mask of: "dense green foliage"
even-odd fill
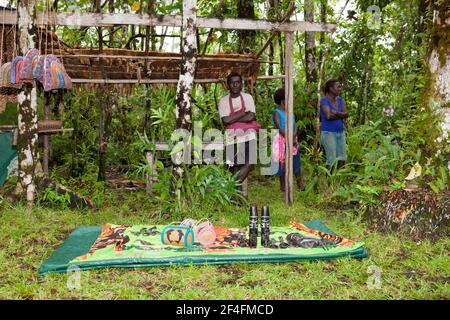
[[[336,34],[316,34],[316,69],[320,64],[320,57],[324,56],[324,81],[331,78],[339,79],[343,85],[342,95],[349,109],[350,117],[346,123],[348,161],[343,169],[330,171],[324,166],[323,151],[317,143],[316,116],[317,83],[306,79],[305,49],[301,32],[296,35],[295,60],[299,62],[295,69],[295,111],[301,146],[303,176],[306,181],[306,194],[333,203],[358,204],[363,211],[369,206],[377,205],[381,192],[405,188],[405,178],[414,164],[419,163],[423,169],[422,174],[414,183],[437,194],[449,189],[450,144],[448,132],[443,131],[434,106],[430,105],[427,87],[430,82],[426,61],[430,36],[435,32],[426,27],[432,13],[427,1],[377,1],[382,13],[379,22],[367,10],[371,2],[359,0],[354,18],[344,11],[341,17],[335,1],[314,1],[315,21],[319,20],[321,7],[325,2],[328,21],[338,22]],[[132,178],[145,178],[149,170],[144,154],[145,149],[153,149],[156,141],[169,141],[175,125],[175,86],[153,85],[138,85],[128,92],[114,88],[108,88],[108,94],[117,98],[112,110],[112,120],[106,156],[108,170]],[[61,109],[61,115],[53,114],[53,118],[63,117],[65,127],[74,127],[73,133],[53,137],[52,177],[74,187],[76,191],[95,198],[98,205],[104,204],[102,197],[105,187],[102,182],[95,183],[98,167],[98,137],[99,115],[97,106],[101,98],[96,88],[81,87],[65,94],[62,100],[56,95],[51,99],[52,109]],[[227,206],[242,200],[235,191],[236,180],[221,166],[202,166],[184,167],[185,176],[181,178],[173,172],[169,153],[160,152],[158,164],[159,181],[154,190],[155,197],[165,204],[165,212],[180,214],[190,206],[210,203],[216,201]],[[227,91],[221,84],[196,85],[192,93],[193,121],[202,121],[203,131],[212,128],[224,129],[218,114],[218,101]],[[279,80],[258,82],[245,90],[253,94],[257,107],[257,120],[265,128],[272,128],[271,117],[274,107],[272,95],[283,83]],[[87,47],[98,45],[98,35],[94,28],[76,28],[64,27],[57,30],[66,44]],[[222,31],[214,30],[206,52],[237,52],[240,34],[234,30]],[[143,37],[132,37],[140,29],[129,32],[130,26],[115,30],[114,39],[104,39],[110,46],[143,49]],[[280,62],[270,71],[269,65],[261,64],[261,74],[282,73],[283,40],[281,35],[273,41],[273,52],[266,50],[261,58]],[[265,6],[265,1],[255,0],[255,17],[275,19],[287,8],[288,1],[281,1],[278,8]],[[182,1],[156,2],[152,10],[158,14],[180,14]],[[81,0],[58,2],[60,10],[72,10],[93,11],[92,2]],[[221,1],[203,1],[198,1],[199,15],[215,16]],[[114,1],[114,11],[146,12],[147,1],[140,1],[141,7],[127,7],[126,1]],[[233,17],[239,14],[234,2],[224,2],[220,14],[225,17]],[[58,199],[46,190],[40,197],[41,201],[65,204],[64,199]],[[254,38],[256,48],[266,41],[267,33],[259,32]],[[199,29],[200,51],[209,31]],[[15,117],[9,104],[2,122]],[[159,46],[166,41],[165,37],[152,37],[151,41]],[[44,94],[39,96],[39,116],[42,117]],[[303,2],[295,1],[299,11],[303,10]],[[95,193],[86,186],[94,184]],[[41,9],[49,10],[41,3]],[[112,8],[103,7],[104,12]]]
[[[346,124],[348,161],[343,169],[330,172],[323,164],[323,150],[315,148],[317,137],[314,129],[316,118],[315,104],[317,83],[308,83],[305,74],[304,52],[301,35],[297,34],[295,57],[297,61],[295,91],[295,110],[302,148],[303,175],[307,182],[306,194],[320,194],[324,199],[346,203],[359,203],[363,209],[377,203],[378,196],[385,190],[394,190],[406,187],[404,180],[414,163],[419,162],[424,169],[423,174],[416,183],[437,193],[449,188],[449,163],[448,136],[439,129],[440,120],[427,102],[426,87],[428,82],[426,61],[426,31],[418,32],[419,0],[411,1],[383,1],[377,4],[381,7],[380,23],[376,24],[373,16],[365,10],[371,4],[358,0],[356,19],[350,19],[345,13],[340,17],[336,34],[317,35],[316,60],[320,65],[319,56],[325,53],[324,79],[339,78],[343,85],[343,96],[351,115]],[[149,169],[143,153],[157,141],[168,141],[175,126],[175,86],[136,86],[129,95],[112,91],[118,98],[115,106],[107,152],[107,168],[115,168],[131,177],[144,177]],[[97,91],[80,90],[65,95],[63,116],[66,125],[75,129],[71,136],[67,135],[53,139],[55,176],[78,177],[90,181],[97,171],[98,110],[96,106],[98,102]],[[172,203],[165,209],[177,212],[204,199],[205,195],[226,205],[238,200],[232,190],[233,180],[222,167],[205,169],[200,167],[186,168],[187,175],[181,180],[170,170],[162,170],[163,165],[171,167],[168,153],[159,153],[160,182],[155,191],[163,203]],[[192,96],[194,121],[202,121],[203,129],[215,128],[223,129],[217,110],[218,99],[227,92],[220,84],[195,86]],[[268,82],[258,82],[255,87],[245,89],[253,94],[257,107],[257,120],[266,128],[272,128],[271,117],[274,107],[272,93],[283,84],[275,80]],[[239,34],[234,31],[215,31],[207,51],[236,52]],[[64,42],[88,46],[95,44],[97,35],[92,29],[80,29],[62,28]],[[181,0],[164,4],[158,1],[152,10],[162,14],[177,14],[181,9]],[[207,184],[209,174],[224,183],[215,196],[200,190],[196,187]],[[198,1],[199,15],[215,16],[219,1]],[[258,18],[273,17],[275,8],[263,6],[264,1],[255,1],[255,13]],[[222,16],[237,16],[236,7],[225,1]],[[275,39],[273,57],[266,51],[261,58],[276,60],[282,48]],[[329,0],[327,10],[329,20],[335,21],[340,9],[333,9],[334,2]],[[255,44],[263,43],[267,34],[261,32],[256,35]],[[320,19],[319,15],[321,2],[315,1],[316,20]],[[200,30],[200,41],[205,44],[207,30]],[[83,10],[91,7],[89,1],[79,1]],[[123,2],[115,1],[116,11],[124,10]],[[114,39],[121,39],[125,30],[119,30]],[[137,38],[132,48],[138,48],[142,42]],[[268,66],[262,64],[262,73],[268,73]],[[287,1],[281,1],[282,10],[287,7]],[[72,3],[61,2],[62,9]],[[385,113],[385,109],[393,109],[393,114]],[[302,10],[302,2],[297,1],[298,8]],[[139,11],[147,8],[144,1]],[[113,46],[120,46],[119,42],[113,42]],[[221,185],[218,181],[213,189]]]

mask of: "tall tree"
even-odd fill
[[[431,77],[430,88],[430,102],[436,105],[449,107],[450,101],[450,18],[450,6],[448,2],[439,0],[427,0],[432,17],[427,27],[430,39],[428,54],[428,64]]]
[[[267,18],[270,20],[274,19],[277,15],[277,12],[278,0],[269,0],[269,9],[267,13]],[[274,45],[272,40],[269,45],[269,60],[273,62],[274,58],[275,50]],[[269,64],[268,74],[273,76],[274,70],[273,64]]]
[[[109,30],[109,47],[112,48],[114,44],[114,36],[113,38],[114,32],[114,27],[110,27]],[[114,4],[114,0],[108,0],[109,13],[113,14],[115,9]]]
[[[315,39],[315,32],[305,32],[305,53],[306,69],[307,91],[311,88],[313,83],[317,82],[317,71],[315,53],[315,46],[316,48]],[[310,22],[314,22],[314,0],[304,0],[304,7],[305,21]]]
[[[255,43],[256,32],[252,30],[241,30],[238,32],[239,36],[239,43],[238,52],[241,53],[247,52],[251,52],[254,47]],[[237,0],[237,8],[238,18],[245,19],[255,19],[256,17],[255,15],[254,0]]]
[[[33,82],[32,84],[28,83],[24,83],[18,95],[19,108],[18,109],[18,127],[19,131],[18,142],[18,156],[19,180],[27,199],[28,207],[32,207],[34,202],[35,190],[35,171],[37,160],[37,141],[38,137],[37,130],[37,89]],[[36,0],[19,0],[17,9],[18,11],[19,52],[23,56],[31,49],[35,48],[35,29],[34,25]]]
[[[182,49],[182,59],[176,97],[176,128],[190,130],[192,125],[191,93],[194,82],[194,77],[196,65],[196,52],[197,48],[196,33],[196,0],[183,0],[183,33],[181,51]]]

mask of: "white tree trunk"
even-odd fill
[[[430,53],[428,59],[428,64],[432,80],[430,90],[431,88],[430,102],[436,107],[447,106],[450,102],[450,44],[448,40],[449,35],[447,33],[450,26],[450,14],[445,14],[436,9],[433,13],[433,26],[436,31],[433,41],[434,46],[431,47]],[[443,38],[447,36],[447,40]]]
[[[178,85],[177,87],[176,108],[176,128],[190,130],[192,125],[191,94],[194,81],[194,77],[196,65],[196,57],[195,55],[197,47],[196,38],[196,0],[183,0],[183,23],[182,54],[182,60]]]
[[[18,112],[18,126],[19,130],[18,143],[18,162],[20,183],[26,196],[29,208],[33,205],[35,193],[35,171],[37,160],[37,141],[38,137],[37,130],[37,96],[36,87],[31,84],[23,84],[22,88],[18,95],[18,101],[19,105]],[[18,0],[18,25],[20,54],[25,55],[31,49],[35,47],[35,41],[34,37],[35,31],[34,27],[35,9],[36,0]]]
[[[448,48],[446,59],[443,65],[436,49],[433,49],[430,55],[428,62],[433,84],[432,87],[432,93],[431,98],[434,105],[441,106],[450,103],[450,48]]]

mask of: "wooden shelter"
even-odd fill
[[[195,52],[197,48],[195,30],[199,27],[222,29],[285,32],[286,71],[282,77],[285,81],[286,97],[287,132],[286,155],[292,155],[293,143],[291,136],[293,107],[293,62],[293,33],[299,31],[319,31],[332,32],[337,28],[335,24],[298,21],[275,21],[223,18],[198,17],[196,13],[197,0],[183,0],[183,16],[156,16],[126,13],[74,13],[62,12],[47,14],[35,11],[36,0],[18,0],[19,18],[12,14],[7,15],[5,22],[11,24],[18,23],[21,53],[26,52],[35,45],[32,35],[36,25],[47,25],[90,26],[97,27],[125,25],[181,27],[183,32],[181,55],[169,55],[163,54],[156,59],[157,55],[153,57],[139,56],[139,60],[134,56],[130,60],[136,62],[136,68],[127,73],[126,79],[123,71],[133,67],[121,65],[120,75],[111,70],[108,72],[107,67],[102,61],[109,58],[106,49],[101,50],[102,56],[98,58],[101,65],[100,70],[96,69],[96,57],[91,57],[95,52],[72,51],[72,57],[68,56],[65,62],[70,73],[82,76],[85,82],[107,83],[111,81],[127,83],[140,83],[144,80],[149,81],[160,80],[162,76],[167,81],[176,79],[176,70],[179,70],[177,93],[177,128],[188,128],[191,120],[190,93],[194,80],[210,79],[214,77],[218,80],[225,69],[230,68],[225,64],[232,61],[218,60],[215,69],[203,72],[202,65],[211,66],[211,61],[206,62],[205,57],[197,57]],[[19,174],[22,184],[27,191],[27,200],[32,204],[34,197],[34,175],[28,168],[33,168],[33,154],[37,124],[35,97],[36,91],[30,86],[24,85],[21,94],[26,98],[19,104],[19,132],[25,132],[22,141],[22,149],[18,148],[23,160],[18,156],[23,168],[19,168]],[[286,156],[286,203],[290,205],[293,201],[293,165],[291,156]],[[83,61],[93,65],[90,71],[77,69]],[[254,63],[249,72],[257,72],[258,63]],[[143,79],[141,67],[148,70]],[[121,52],[120,55],[131,55],[131,52]],[[244,58],[235,56],[235,63]],[[180,62],[179,69],[174,68]],[[249,61],[243,61],[247,66]],[[28,154],[25,150],[32,150]],[[30,26],[29,21],[33,22]]]

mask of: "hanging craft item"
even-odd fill
[[[0,71],[0,77],[1,81],[0,86],[3,87],[7,87],[11,86],[11,80],[10,82],[11,76],[11,63],[9,62],[4,64],[3,64]]]
[[[40,55],[40,51],[37,49],[33,48],[27,52],[23,59],[23,66],[20,72],[19,76],[21,80],[33,80],[33,62],[34,58]]]
[[[16,56],[13,60],[11,64],[11,67],[10,80],[12,84],[19,84],[21,80],[20,79],[19,75],[21,70],[23,66],[23,57],[21,56]]]
[[[43,84],[44,82],[44,65],[45,55],[38,55],[33,58],[32,67],[32,74],[33,78],[37,80]]]
[[[44,91],[49,91],[59,89],[72,89],[72,82],[60,60],[54,55],[49,54],[45,56],[44,63]]]

